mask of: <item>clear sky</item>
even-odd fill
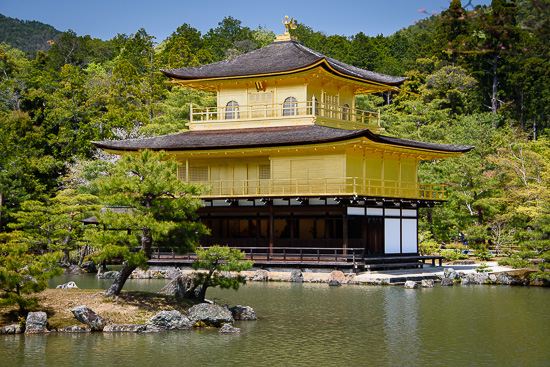
[[[327,35],[335,34],[349,36],[362,32],[371,36],[382,34],[387,36],[420,20],[448,8],[450,0],[349,0],[345,1],[331,0],[282,0],[276,1],[238,0],[84,0],[0,0],[0,13],[6,16],[23,20],[35,20],[48,24],[61,31],[73,30],[80,36],[88,35],[105,40],[115,37],[118,33],[130,35],[142,27],[159,42],[165,39],[182,24],[187,23],[203,33],[214,27],[226,16],[231,16],[242,21],[242,25],[255,29],[259,26],[266,27],[278,34],[284,33],[282,18],[287,15],[317,31],[323,32]],[[469,5],[490,4],[490,0],[462,0],[463,6]]]

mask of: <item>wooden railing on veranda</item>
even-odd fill
[[[314,99],[310,101],[300,102],[276,103],[235,106],[205,107],[196,107],[191,104],[190,111],[190,122],[231,121],[237,120],[289,118],[293,118],[303,116],[319,116],[327,119],[372,125],[373,126],[380,126],[380,110],[374,112],[351,108],[347,106],[320,102]]]
[[[221,197],[281,196],[336,195],[358,195],[376,197],[389,197],[434,200],[445,200],[445,185],[407,183],[394,181],[374,179],[363,179],[355,177],[343,177],[338,178],[270,179],[228,180],[217,180],[197,182],[205,185],[210,189],[202,198]]]

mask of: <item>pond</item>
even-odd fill
[[[207,296],[220,304],[253,306],[259,318],[258,322],[239,322],[235,324],[244,330],[243,334],[219,335],[216,330],[200,330],[143,334],[59,334],[26,336],[16,335],[0,336],[0,358],[2,366],[69,366],[78,365],[109,366],[113,365],[154,366],[350,366],[358,365],[403,366],[433,365],[458,366],[470,365],[481,366],[509,365],[520,366],[548,366],[550,359],[550,290],[543,288],[468,285],[427,289],[407,290],[400,286],[352,286],[330,287],[326,284],[268,283],[249,282],[238,291],[209,290]],[[74,279],[81,288],[107,288],[110,282],[90,276],[58,278],[57,284]],[[163,280],[130,280],[125,288],[158,291],[167,282]]]

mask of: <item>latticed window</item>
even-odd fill
[[[285,116],[298,115],[298,111],[297,109],[298,103],[295,97],[289,97],[285,99],[283,106],[283,116]]]
[[[190,181],[195,182],[204,182],[208,181],[209,177],[208,176],[208,167],[206,166],[198,166],[194,167],[190,167],[189,170],[189,176]]]
[[[177,175],[178,175],[178,179],[182,181],[187,181],[187,173],[186,166],[184,165],[182,166],[178,166],[178,170]]]
[[[260,165],[259,168],[259,176],[260,180],[267,180],[271,179],[271,176],[270,165],[268,164],[264,165]]]
[[[226,106],[225,119],[236,119],[240,118],[239,110],[239,106],[237,102],[233,100],[233,101],[228,102]]]

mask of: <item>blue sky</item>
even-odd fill
[[[0,14],[23,20],[35,20],[48,24],[61,31],[74,30],[79,36],[88,35],[106,40],[113,38],[119,33],[132,34],[142,27],[151,35],[155,36],[159,42],[163,40],[184,23],[188,23],[203,33],[216,26],[225,16],[231,16],[242,21],[242,25],[255,29],[259,26],[266,27],[278,34],[284,33],[282,18],[287,15],[308,26],[329,35],[337,34],[347,36],[354,35],[360,32],[373,36],[380,34],[389,35],[430,15],[434,12],[438,13],[448,8],[450,0],[350,0],[346,1],[324,0],[265,1],[251,0],[191,0],[66,0],[1,0],[0,5]],[[462,0],[462,4],[490,4],[490,0]]]

